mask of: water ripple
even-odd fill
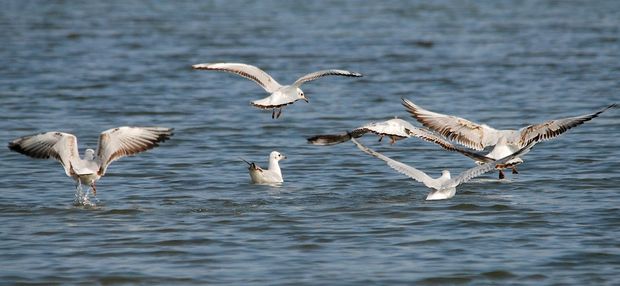
[[[116,161],[99,183],[95,206],[72,205],[74,187],[57,162],[28,159],[5,148],[0,154],[0,284],[49,284],[291,285],[335,285],[555,284],[620,285],[617,229],[620,174],[615,166],[620,156],[616,134],[620,133],[618,109],[612,110],[551,141],[539,143],[520,166],[520,173],[499,181],[495,172],[462,185],[453,200],[425,202],[428,189],[358,150],[350,143],[327,147],[307,145],[305,138],[316,134],[348,131],[366,122],[397,117],[413,121],[399,101],[404,96],[429,109],[502,128],[518,128],[550,119],[580,115],[619,101],[618,1],[606,0],[583,4],[569,1],[379,1],[371,2],[277,1],[235,2],[219,0],[197,2],[124,2],[120,5],[103,1],[74,3],[9,1],[0,8],[0,33],[3,37],[0,103],[0,142],[28,134],[56,129],[78,135],[80,148],[95,148],[100,131],[122,125],[162,125],[176,128],[173,139],[144,154]],[[260,87],[235,75],[191,70],[192,63],[221,61],[244,62],[262,67],[281,82],[290,82],[310,71],[338,67],[363,72],[363,79],[327,78],[303,85],[310,102],[288,106],[278,121],[248,103],[266,95]],[[454,175],[474,165],[469,159],[412,139],[391,145],[373,138],[361,138],[367,145],[435,176],[447,167]],[[266,165],[268,151],[279,150],[289,158],[282,162],[285,183],[279,187],[252,185],[241,157]]]

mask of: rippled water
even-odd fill
[[[57,162],[33,160],[5,149],[0,154],[0,282],[43,284],[383,284],[620,284],[620,230],[619,158],[620,114],[616,108],[552,141],[537,145],[521,165],[520,174],[499,182],[494,172],[463,186],[452,200],[425,202],[427,190],[349,144],[327,147],[306,145],[305,137],[324,132],[339,132],[369,121],[408,116],[399,102],[403,96],[429,109],[457,115],[500,128],[515,128],[545,120],[588,113],[620,99],[620,4],[616,1],[417,1],[342,2],[338,1],[262,1],[148,2],[1,1],[0,14],[0,142],[31,133],[56,130],[77,134],[81,148],[95,147],[100,131],[122,125],[158,125],[175,127],[175,136],[155,150],[115,162],[99,184],[95,207],[73,206],[74,187]],[[226,61],[251,63],[269,71],[279,82],[290,82],[308,72],[330,67],[364,72],[365,78],[325,78],[303,86],[311,104],[300,102],[286,109],[278,121],[248,103],[265,95],[256,84],[230,74],[191,70],[191,63]],[[367,145],[437,176],[443,167],[458,172],[473,165],[468,159],[414,139],[392,145],[364,137]],[[264,165],[272,149],[289,156],[282,164],[285,182],[281,187],[252,185],[240,156]]]

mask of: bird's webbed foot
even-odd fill
[[[395,136],[389,136],[390,140],[391,140],[390,143],[392,145],[399,139]]]

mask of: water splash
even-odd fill
[[[74,206],[96,207],[96,202],[91,200],[89,196],[90,192],[90,188],[86,188],[85,192],[81,184],[76,187],[76,191],[74,196],[74,200],[73,202]]]

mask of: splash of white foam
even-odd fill
[[[74,203],[73,201],[74,206],[81,206],[92,207],[96,206],[96,202],[92,201],[91,200],[89,196],[90,192],[90,188],[85,191],[84,190],[81,184],[76,189],[76,191],[74,197]]]

